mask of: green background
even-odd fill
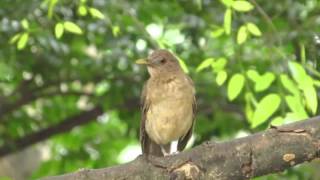
[[[320,52],[320,6],[318,0],[247,0],[170,0],[156,1],[146,0],[136,1],[114,0],[1,0],[0,5],[0,152],[8,146],[10,155],[0,160],[0,174],[3,179],[19,179],[18,174],[24,179],[30,179],[76,171],[82,168],[100,168],[123,163],[132,159],[140,152],[138,139],[140,118],[139,97],[143,84],[148,77],[146,69],[135,64],[135,60],[148,55],[152,50],[161,48],[168,49],[176,55],[184,69],[194,81],[196,86],[198,107],[196,127],[190,146],[195,146],[207,140],[225,141],[266,129],[270,124],[279,125],[292,122],[314,116],[318,113],[318,96],[320,84],[319,58]],[[63,122],[90,109],[102,107],[103,111],[98,117],[89,119],[87,123],[79,125],[77,120],[73,129],[64,133],[60,127],[50,136],[43,134],[42,142],[32,143],[27,139],[29,135]],[[320,161],[315,161],[310,164],[294,167],[282,173],[261,177],[255,179],[319,179]],[[27,151],[14,144],[18,138],[22,143],[29,142]],[[15,151],[19,151],[17,155],[11,155]]]

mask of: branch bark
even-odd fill
[[[73,127],[87,123],[93,120],[103,113],[102,107],[98,106],[88,111],[82,112],[73,116],[69,117],[57,124],[25,136],[19,139],[17,139],[12,142],[7,143],[4,145],[0,147],[0,157],[2,157],[9,154],[25,148],[31,145],[41,141],[45,140],[54,135],[66,132],[72,129]]]
[[[298,164],[320,158],[320,116],[278,127],[272,127],[265,131],[242,138],[237,139],[226,142],[218,143],[212,141],[206,142],[194,148],[176,155],[161,158],[149,157],[147,161],[145,156],[140,156],[136,159],[128,163],[112,167],[100,169],[85,169],[73,173],[57,176],[44,178],[44,180],[71,180],[76,179],[80,180],[88,179],[92,180],[115,179],[204,179],[227,180],[229,179],[236,180],[248,179],[259,176],[282,171]]]

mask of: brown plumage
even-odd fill
[[[141,97],[142,115],[140,127],[140,140],[143,154],[158,156],[163,156],[170,153],[170,145],[172,141],[178,140],[178,151],[182,151],[185,147],[192,134],[196,106],[194,85],[192,81],[182,70],[177,59],[167,50],[156,50],[145,60],[138,60],[137,64],[146,64],[150,76],[149,80],[145,83]]]

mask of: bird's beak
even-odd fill
[[[146,59],[139,59],[135,61],[136,64],[147,65],[149,64]]]

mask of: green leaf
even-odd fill
[[[216,78],[216,82],[218,85],[219,86],[224,85],[222,84],[226,81],[227,77],[227,72],[223,70],[221,72],[220,70],[217,74]]]
[[[231,7],[234,1],[235,0],[221,0],[222,3],[227,7]]]
[[[22,27],[25,29],[29,29],[29,24],[27,20],[25,19],[24,18],[21,22]]]
[[[239,29],[237,35],[237,43],[240,44],[244,43],[246,41],[248,34],[247,35],[247,30],[246,26],[242,25]]]
[[[255,70],[249,69],[251,70],[247,70],[246,75],[247,73],[248,78],[254,82],[258,81],[260,77],[259,73]]]
[[[225,31],[225,29],[223,28],[219,28],[211,32],[211,37],[216,38],[221,36],[221,34],[222,36]]]
[[[187,66],[185,62],[184,63],[184,59],[183,61],[182,59],[178,57],[178,60],[181,67],[185,73],[189,73],[188,67]]]
[[[235,9],[237,11],[246,12],[252,10],[254,7],[250,2],[241,0],[237,0],[239,1],[234,1],[232,5],[233,9]]]
[[[261,36],[261,34],[262,34],[260,30],[255,24],[251,23],[247,23],[246,28],[247,26],[248,31],[252,34],[256,36]]]
[[[213,67],[214,72],[218,72],[224,69],[227,63],[227,59],[223,57],[218,58],[216,61],[215,61],[211,63],[212,69]]]
[[[25,32],[25,33],[22,34],[17,44],[17,49],[22,50],[20,49],[24,49],[27,43],[29,38],[29,34]]]
[[[234,74],[229,81],[227,89],[228,89],[227,91],[228,99],[231,101],[235,99],[241,92],[244,86],[245,79],[243,75],[238,73],[236,74]]]
[[[86,6],[82,5],[79,6],[77,11],[80,16],[86,16],[87,14],[87,10]]]
[[[254,128],[263,123],[271,117],[278,108],[280,104],[281,100],[278,94],[270,94],[266,96],[258,103],[258,104],[253,116],[251,127]]]
[[[300,46],[300,52],[301,60],[302,64],[305,64],[306,60],[306,56],[305,47],[303,43],[301,43]]]
[[[318,80],[313,79],[313,82],[314,86],[319,87],[320,87],[320,81]]]
[[[96,86],[95,89],[95,93],[97,96],[101,96],[107,92],[110,88],[110,83],[109,83],[106,81],[101,81],[103,82],[99,82]]]
[[[51,19],[53,14],[54,9],[56,5],[58,2],[58,0],[49,0],[50,2],[48,8],[48,18]]]
[[[199,64],[196,70],[196,72],[199,72],[204,69],[210,66],[211,66],[211,65],[214,61],[214,59],[213,58],[209,58],[204,60],[200,63],[200,66]]]
[[[284,121],[284,118],[280,116],[278,116],[272,119],[270,124],[274,126],[278,126],[283,125]]]
[[[232,10],[229,8],[225,11],[224,18],[224,29],[227,35],[229,35],[231,32],[232,14]]]
[[[284,120],[284,122],[291,122],[300,120],[304,120],[305,118],[306,117],[302,117],[298,114],[291,112],[290,112],[286,114]]]
[[[304,83],[308,83],[305,80],[307,75],[305,70],[302,66],[302,65],[296,62],[289,61],[289,68],[291,72],[294,79],[299,85],[303,86],[307,85]]]
[[[89,8],[89,12],[91,15],[92,16],[99,19],[104,19],[105,18],[104,14],[99,11],[98,9],[94,8]]]
[[[120,31],[120,27],[118,26],[112,26],[112,32],[115,37],[117,37],[119,35]]]
[[[76,24],[70,21],[67,21],[63,23],[64,27],[65,30],[75,34],[81,34],[83,33],[80,27]]]
[[[245,113],[246,117],[248,120],[249,123],[252,119],[253,113],[253,109],[249,102],[246,102],[245,107]]]
[[[294,95],[296,96],[289,95],[285,97],[286,102],[291,111],[296,114],[303,119],[308,117],[308,115],[303,106],[301,102],[301,100],[300,96]]]
[[[268,72],[263,75],[259,77],[258,81],[256,81],[255,86],[255,90],[256,92],[260,92],[265,90],[269,88],[272,83],[275,79],[275,75],[273,73],[269,72]]]
[[[58,37],[58,39],[62,36],[64,31],[64,27],[62,23],[57,23],[55,26],[55,35],[57,39]]]
[[[316,89],[312,86],[306,86],[308,87],[304,87],[303,91],[305,99],[306,97],[306,102],[307,106],[311,111],[313,115],[315,115],[317,111],[318,101]]]
[[[9,41],[10,44],[13,44],[20,38],[21,34],[22,33],[17,33],[19,34],[15,34]]]
[[[255,90],[256,92],[260,92],[265,90],[270,87],[270,86],[275,79],[275,75],[274,74],[270,72],[266,72],[266,73],[262,75],[258,75],[260,74],[255,70],[251,70],[251,69],[247,71],[247,75],[249,79],[253,81],[255,84]]]
[[[285,88],[286,89],[294,95],[298,95],[299,93],[299,88],[298,90],[297,86],[294,81],[293,81],[288,77],[289,76],[285,74],[281,74],[280,77],[281,82],[282,84]]]

